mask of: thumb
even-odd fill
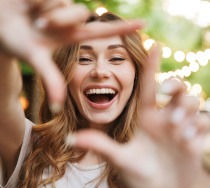
[[[143,87],[142,100],[142,105],[144,108],[151,107],[153,108],[155,103],[155,93],[156,87],[155,78],[155,74],[157,70],[159,63],[159,56],[160,52],[159,46],[156,46],[152,48],[148,58],[147,63],[144,69]]]
[[[122,166],[119,163],[120,158],[121,148],[120,144],[119,144],[107,136],[107,135],[100,131],[92,130],[86,130],[84,131],[80,131],[76,133],[76,140],[75,138],[74,146],[80,148],[94,151],[100,154],[104,157],[106,158],[114,164],[118,166]]]

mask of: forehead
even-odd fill
[[[94,48],[101,47],[105,47],[105,48],[111,45],[123,45],[122,38],[121,40],[120,36],[113,36],[111,37],[104,38],[98,39],[93,39],[84,41],[80,43],[80,46],[92,46],[93,48],[96,47]]]

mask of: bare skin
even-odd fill
[[[54,50],[62,43],[74,43],[89,38],[107,36],[129,32],[142,26],[140,22],[135,22],[128,27],[128,25],[119,23],[109,27],[101,28],[101,25],[95,25],[84,27],[81,23],[86,19],[88,12],[84,7],[78,6],[63,0],[54,0],[48,1],[36,0],[0,0],[0,44],[1,48],[0,59],[0,124],[0,154],[3,159],[8,179],[14,170],[23,138],[24,130],[24,114],[19,101],[19,96],[22,86],[20,73],[14,58],[22,59],[29,63],[42,77],[45,82],[52,104],[61,104],[65,96],[65,84],[61,75],[54,64],[51,57]],[[111,161],[121,169],[127,187],[139,187],[139,185],[150,187],[173,188],[185,188],[190,187],[197,172],[205,179],[205,176],[200,165],[200,157],[203,134],[209,121],[203,116],[195,116],[197,108],[195,99],[183,100],[182,93],[185,91],[181,85],[173,83],[176,87],[168,93],[173,96],[173,99],[166,109],[161,112],[154,108],[155,103],[154,96],[153,75],[155,71],[156,53],[152,53],[149,62],[148,68],[145,74],[145,84],[150,83],[149,87],[145,87],[143,109],[141,120],[139,124],[141,131],[137,131],[132,140],[128,143],[124,145],[120,145],[108,138],[102,133],[90,130],[87,132],[82,132],[78,133],[75,146],[92,150],[99,153]],[[173,118],[180,106],[185,112],[183,117],[183,111],[179,112],[178,122]],[[191,124],[189,119],[193,119],[195,130],[192,134]],[[201,187],[207,188],[210,185],[206,177],[207,183]],[[101,30],[95,30],[95,26],[99,26]],[[191,130],[190,136],[186,130]],[[36,15],[30,14],[35,11]],[[66,9],[70,9],[71,14]]]

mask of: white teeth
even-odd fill
[[[91,94],[115,94],[116,92],[116,91],[110,88],[103,88],[99,89],[90,89],[86,91],[86,94],[90,95]]]

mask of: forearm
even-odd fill
[[[2,147],[2,143],[9,142],[14,146],[13,143],[17,144],[21,144],[23,136],[24,130],[24,113],[21,107],[19,97],[20,93],[22,89],[22,80],[18,65],[15,59],[12,57],[7,56],[1,53],[0,54],[0,154],[6,150],[5,146],[3,145]]]
[[[19,99],[19,95],[22,88],[22,81],[19,69],[16,61],[15,58],[8,56],[0,52],[0,96],[0,107],[1,115],[9,106],[10,102],[14,102]]]
[[[14,54],[17,54],[15,50],[22,49],[20,36],[17,32],[18,29],[23,27],[16,22],[16,25],[13,24],[16,17],[22,13],[15,12],[15,8],[22,2],[15,1],[17,4],[12,3],[12,1],[5,1],[0,1],[0,59],[0,154],[3,160],[5,170],[8,176],[11,175],[15,167],[18,157],[21,145],[23,140],[25,127],[25,119],[24,112],[21,106],[19,98],[20,93],[22,89],[22,80],[19,68],[17,62],[14,57]],[[15,44],[16,39],[20,39]]]

